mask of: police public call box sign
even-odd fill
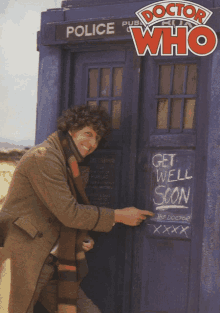
[[[183,56],[188,55],[189,50],[194,54],[198,56],[205,56],[211,54],[215,49],[217,45],[217,36],[214,30],[210,26],[205,25],[212,14],[212,12],[206,8],[198,4],[188,1],[175,0],[177,1],[166,0],[154,3],[146,6],[136,12],[135,13],[145,27],[145,30],[140,26],[129,26],[132,37],[138,56],[144,56],[147,52],[153,56],[157,56],[160,50],[161,56],[173,56],[171,55]],[[185,26],[164,25],[156,26],[154,24],[160,24],[167,20],[175,20],[186,21]],[[190,30],[187,24],[193,25]]]
[[[56,40],[64,40],[72,43],[80,41],[108,38],[119,36],[130,36],[130,31],[129,26],[133,25],[138,26],[142,25],[142,23],[139,19],[135,18],[124,18],[122,19],[117,19],[101,20],[73,23],[64,24],[56,26]]]
[[[216,48],[218,40],[215,31],[210,27],[205,25],[213,13],[206,8],[198,4],[189,1],[175,0],[177,1],[167,0],[153,3],[142,8],[135,12],[137,18],[104,19],[100,20],[80,22],[72,22],[56,25],[55,36],[55,42],[64,41],[62,42],[76,43],[80,41],[87,41],[104,39],[105,40],[110,40],[117,37],[121,37],[133,40],[136,51],[138,56],[143,56],[147,53],[152,56],[157,56],[159,53],[163,56],[184,56],[188,55],[189,51],[198,56],[206,56],[212,53]]]
[[[153,3],[142,8],[135,12],[137,18],[104,19],[95,21],[75,22],[70,22],[63,24],[56,25],[56,41],[63,41],[71,43],[75,43],[79,41],[88,41],[100,39],[110,40],[112,38],[117,37],[132,38],[138,56],[143,56],[147,53],[153,56],[157,56],[159,52],[163,56],[170,56],[174,55],[181,56],[187,56],[189,51],[198,56],[205,56],[210,54],[215,50],[218,41],[217,36],[214,30],[206,24],[213,13],[206,8],[198,4],[189,1],[175,0],[177,1],[167,0]],[[180,24],[177,26],[177,20]]]

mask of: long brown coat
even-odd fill
[[[86,230],[92,230],[96,223],[98,218],[98,210],[96,206],[78,204],[76,200],[72,195],[67,183],[67,174],[64,155],[58,139],[56,131],[45,141],[41,144],[33,148],[24,155],[17,166],[12,179],[6,199],[0,212],[0,228],[5,239],[4,246],[0,251],[0,264],[1,268],[0,277],[0,311],[12,313],[26,313],[33,296],[40,272],[46,259],[59,236],[61,223],[68,227]],[[107,232],[111,230],[114,220],[114,211],[106,208],[100,208],[100,216],[99,221],[94,230],[101,232]],[[9,296],[9,304],[6,302]],[[11,286],[8,289],[6,285]]]

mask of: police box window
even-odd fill
[[[121,120],[122,96],[123,67],[96,67],[94,68],[88,68],[87,77],[87,92],[86,97],[87,105],[92,106],[99,106],[103,108],[111,115],[112,119],[112,128],[116,130],[120,130]]]
[[[165,130],[168,132],[182,132],[185,130],[190,130],[195,129],[195,115],[196,101],[197,79],[197,64],[161,64],[159,67],[158,92],[156,96],[157,102],[157,117],[156,128],[159,130]]]

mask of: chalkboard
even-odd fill
[[[151,205],[151,209],[155,214],[148,224],[148,232],[157,236],[161,236],[188,238],[190,237],[193,206],[194,173],[194,151],[190,150],[172,150],[168,151],[162,150],[157,150],[151,154],[150,162],[151,174]]]
[[[161,151],[153,152],[151,159],[151,203],[152,209],[156,216],[151,220],[160,221],[165,221],[181,223],[190,223],[192,218],[193,196],[194,172],[194,152],[190,150],[166,151]]]
[[[121,151],[107,150],[99,150],[91,154],[88,164],[90,169],[89,174],[89,180],[86,189],[86,193],[89,199],[91,204],[96,206],[107,207],[116,209],[118,205],[118,200],[120,173]]]

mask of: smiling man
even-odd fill
[[[82,129],[76,132],[70,131],[68,132],[71,136],[77,147],[80,153],[83,157],[85,157],[91,153],[96,149],[101,138],[93,129],[92,127],[88,126],[87,126]]]
[[[90,204],[84,190],[85,184],[81,176],[80,162],[96,149],[101,139],[106,136],[109,131],[110,120],[107,114],[98,108],[91,108],[87,106],[81,106],[66,110],[58,120],[58,131],[52,134],[41,144],[34,147],[23,156],[16,168],[2,209],[0,213],[0,226],[4,240],[4,246],[0,251],[0,261],[3,269],[0,273],[0,276],[9,277],[10,289],[10,295],[0,295],[0,297],[9,297],[8,307],[1,308],[4,312],[15,313],[33,313],[35,305],[38,299],[51,313],[71,312],[94,313],[100,311],[84,293],[79,286],[82,279],[87,273],[87,266],[85,256],[85,252],[93,248],[94,242],[87,234],[88,229],[99,232],[109,232],[117,222],[132,226],[139,225],[148,215],[153,216],[151,212],[142,210],[132,207],[114,210],[110,208],[98,207]],[[4,269],[6,261],[10,263],[10,268]]]

